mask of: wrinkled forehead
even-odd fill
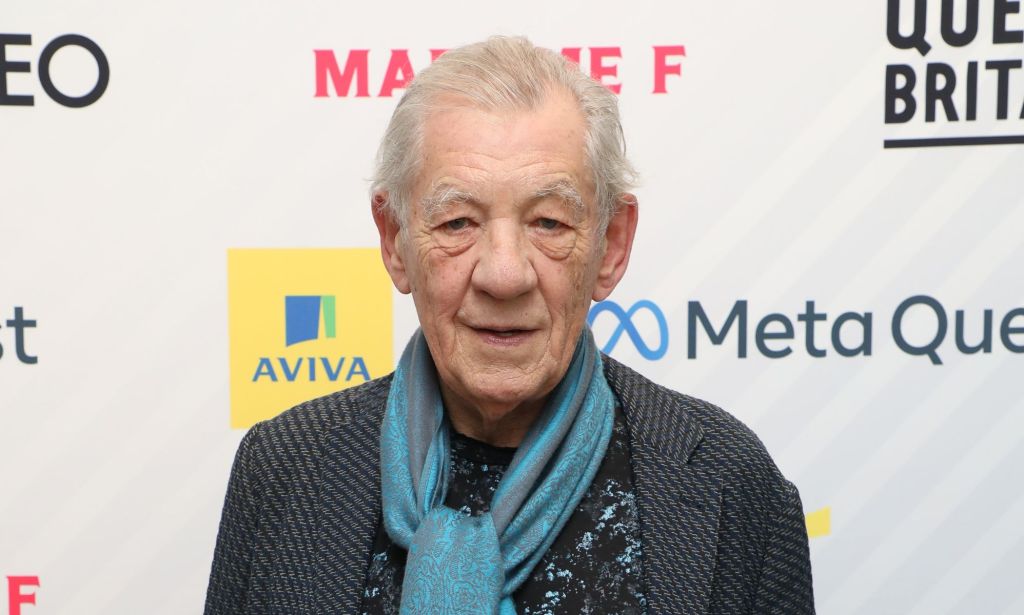
[[[435,107],[422,123],[422,145],[418,171],[413,187],[413,200],[429,214],[447,203],[472,201],[483,202],[495,197],[494,192],[505,194],[516,193],[518,197],[555,196],[581,210],[591,205],[593,190],[592,181],[586,158],[586,133],[583,115],[573,97],[567,93],[550,96],[537,106],[529,109],[488,109],[473,105],[464,99],[452,98]]]

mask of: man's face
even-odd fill
[[[539,108],[531,112],[493,113],[454,103],[430,115],[425,123],[422,166],[413,187],[405,226],[395,239],[395,266],[388,267],[400,291],[412,293],[420,322],[446,392],[480,408],[511,408],[545,397],[566,372],[591,301],[608,293],[594,290],[605,251],[604,236],[597,236],[599,221],[590,174],[584,163],[584,119],[569,95],[553,95]]]

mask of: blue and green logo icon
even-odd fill
[[[285,297],[285,320],[286,346],[320,338],[320,315],[323,315],[324,338],[333,339],[336,335],[336,304],[334,295],[290,295]]]

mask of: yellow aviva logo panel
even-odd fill
[[[231,427],[244,428],[271,417],[303,401],[385,375],[393,370],[392,343],[392,285],[376,248],[362,249],[232,249],[228,251],[228,283]]]

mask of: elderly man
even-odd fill
[[[384,263],[398,291],[412,294],[420,323],[392,375],[306,403],[252,428],[240,444],[226,498],[207,599],[206,613],[813,613],[807,538],[797,489],[781,475],[754,433],[716,406],[659,387],[599,352],[585,323],[590,301],[607,298],[627,270],[638,214],[614,96],[554,52],[534,47],[524,39],[499,37],[450,51],[416,77],[396,109],[382,143],[371,201]]]

